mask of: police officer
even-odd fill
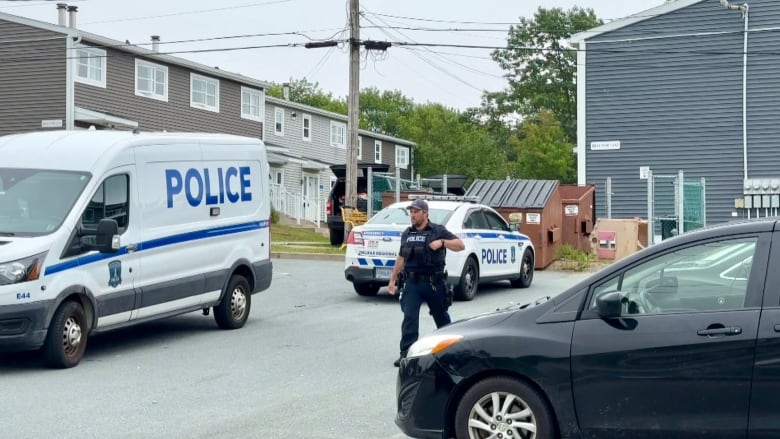
[[[462,240],[441,225],[431,223],[428,218],[428,203],[421,199],[415,199],[408,208],[411,216],[411,225],[402,233],[400,252],[395,262],[395,266],[389,282],[389,291],[391,295],[396,294],[396,281],[403,270],[405,285],[401,294],[400,303],[404,316],[402,324],[402,335],[400,343],[400,358],[393,363],[398,368],[401,359],[405,357],[410,346],[418,339],[419,323],[419,312],[423,302],[427,303],[429,310],[438,328],[449,324],[451,320],[447,310],[449,303],[445,272],[444,272],[446,250],[460,251],[466,248]]]

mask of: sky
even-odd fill
[[[303,48],[306,42],[349,38],[348,0],[132,0],[0,1],[0,12],[57,24],[56,2],[78,6],[77,28],[117,40],[150,47],[150,35],[160,35],[160,51],[208,65],[264,81],[280,83],[305,78],[337,97],[345,97],[348,93],[349,53],[345,44],[331,48]],[[361,39],[426,44],[485,46],[490,48],[472,49],[435,46],[392,46],[384,52],[371,51],[361,57],[360,88],[375,87],[381,90],[397,90],[418,103],[435,102],[460,110],[479,106],[484,91],[500,91],[508,85],[498,64],[490,58],[491,47],[504,47],[510,24],[519,22],[520,17],[532,18],[538,7],[570,9],[575,6],[593,9],[597,16],[606,22],[632,15],[663,4],[665,0],[535,0],[361,0]]]

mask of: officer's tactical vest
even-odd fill
[[[436,251],[430,250],[430,244],[434,239],[439,239],[433,227],[430,226],[420,232],[411,226],[405,231],[406,241],[402,243],[401,255],[404,259],[404,265],[405,269],[411,272],[438,272],[443,271],[445,264],[446,250],[442,248]]]

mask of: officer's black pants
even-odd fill
[[[408,279],[400,299],[400,303],[404,316],[402,324],[402,335],[400,345],[401,355],[405,355],[411,345],[419,338],[419,312],[423,302],[427,303],[429,309],[438,329],[450,323],[451,319],[446,307],[446,285],[443,279],[435,283],[436,287],[435,291],[430,281],[426,279]]]

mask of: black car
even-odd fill
[[[772,218],[713,227],[667,240],[605,268],[553,298],[476,317],[447,326],[416,342],[400,365],[397,386],[397,425],[408,435],[419,438],[665,438],[780,438],[780,222]]]
[[[330,245],[339,245],[343,243],[344,237],[344,224],[341,211],[341,207],[345,206],[346,182],[346,165],[331,165],[330,167],[334,175],[336,176],[336,180],[331,188],[326,204],[326,222],[329,229]],[[362,212],[367,212],[367,201],[368,197],[367,190],[367,183],[368,169],[371,168],[373,173],[386,173],[390,166],[382,164],[359,163],[356,190],[359,198],[355,207]]]

